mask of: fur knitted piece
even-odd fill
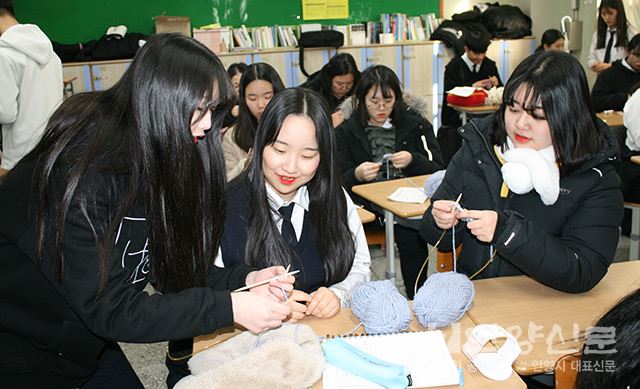
[[[192,374],[177,382],[176,389],[253,388],[309,388],[320,379],[324,368],[324,357],[318,337],[309,326],[298,324],[286,324],[279,328],[257,335],[246,331],[214,347],[193,356],[189,362],[189,367]]]
[[[555,153],[552,146],[539,151],[528,148],[515,148],[510,138],[507,138],[509,149],[505,152],[501,154],[499,146],[495,148],[506,162],[501,168],[503,179],[510,190],[518,194],[524,194],[534,190],[538,193],[542,201],[546,205],[552,205],[557,201],[559,194],[559,170],[555,158]]]

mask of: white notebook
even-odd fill
[[[459,372],[448,349],[441,331],[429,331],[409,332],[381,335],[355,336],[343,337],[343,340],[363,351],[388,362],[404,365],[410,372],[413,384],[410,388],[418,388],[442,386],[459,384]],[[323,374],[323,388],[383,388],[365,379],[352,374],[331,364],[327,363]]]

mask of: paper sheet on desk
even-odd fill
[[[415,203],[420,204],[424,202],[427,198],[422,189],[413,187],[399,187],[387,198],[393,201],[399,202],[410,203]]]
[[[462,97],[468,97],[472,95],[476,89],[475,87],[454,87],[454,88],[448,91],[446,91],[446,93]]]

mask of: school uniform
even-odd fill
[[[498,219],[492,243],[483,243],[468,231],[464,222],[460,222],[455,228],[457,244],[462,244],[462,251],[458,259],[457,270],[470,276],[480,269],[496,254],[492,261],[476,278],[485,278],[516,275],[526,275],[550,287],[569,293],[579,293],[592,289],[605,274],[614,257],[619,237],[619,228],[623,212],[620,178],[614,168],[616,149],[615,140],[602,125],[601,131],[606,140],[602,149],[575,171],[559,180],[559,194],[554,204],[545,205],[536,191],[516,195],[504,185],[501,169],[502,165],[490,140],[493,116],[471,121],[459,130],[464,140],[462,147],[452,160],[441,184],[432,198],[432,202],[439,200],[454,200],[462,193],[461,204],[463,208],[474,210],[496,210]],[[430,206],[423,218],[420,233],[429,243],[434,244],[443,232],[436,224]],[[440,248],[451,250],[452,240],[452,228],[446,232]]]
[[[356,285],[370,280],[370,255],[361,222],[354,204],[345,192],[348,223],[356,248],[351,269],[345,279],[333,285],[326,285],[327,272],[319,253],[318,247],[322,242],[322,237],[317,236],[312,221],[313,211],[310,207],[308,188],[306,185],[299,188],[290,202],[285,201],[272,189],[267,185],[267,194],[272,216],[278,230],[282,233],[284,216],[278,211],[281,207],[293,204],[290,220],[295,232],[296,242],[290,242],[294,255],[291,259],[291,269],[300,270],[296,277],[295,288],[310,294],[320,287],[327,287],[334,292],[341,302],[342,307],[349,307],[350,292]],[[249,222],[252,201],[247,176],[241,176],[229,184],[228,190],[225,228],[221,245],[221,252],[216,261],[217,266],[232,266],[246,262],[245,247],[248,238]]]
[[[595,112],[601,112],[607,110],[622,111],[626,102],[631,88],[640,81],[640,71],[636,71],[627,63],[626,59],[624,59],[613,62],[612,66],[599,74],[593,87],[591,95]]]
[[[617,60],[620,60],[626,57],[625,44],[618,46],[616,29],[607,29],[605,40],[604,44],[602,48],[597,49],[598,31],[595,31],[592,36],[587,63],[590,68],[593,67],[596,63],[601,62],[612,63]],[[631,24],[627,24],[627,40],[630,41],[638,32]],[[606,50],[609,45],[611,46],[610,51],[610,57],[608,61],[605,61]]]
[[[444,81],[444,89],[445,93],[443,97],[441,118],[443,125],[457,128],[462,124],[459,113],[448,106],[446,99],[446,92],[458,86],[470,86],[474,83],[481,80],[487,79],[493,76],[497,77],[498,81],[498,86],[502,86],[502,82],[500,78],[496,64],[494,61],[486,57],[479,66],[470,61],[466,53],[461,56],[455,57],[449,62],[445,68]]]

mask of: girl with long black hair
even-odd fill
[[[247,292],[230,294],[229,290],[285,272],[282,266],[256,271],[243,265],[225,269],[214,268],[213,262],[221,238],[225,204],[225,177],[221,145],[218,128],[234,94],[219,59],[199,42],[177,34],[161,34],[153,37],[140,50],[120,81],[108,91],[72,96],[54,113],[39,145],[8,174],[0,186],[0,345],[0,380],[21,387],[142,387],[116,342],[156,342],[202,335],[236,323],[256,332],[278,326],[290,313],[290,307],[269,297],[272,291],[292,290],[293,276]],[[142,290],[150,281],[160,293],[150,295]]]
[[[296,275],[295,289],[291,297],[292,313],[291,320],[296,321],[307,315],[323,318],[333,317],[343,307],[348,307],[350,292],[354,286],[370,279],[370,257],[363,229],[355,206],[341,186],[337,164],[334,135],[328,110],[320,96],[314,92],[300,88],[291,88],[278,93],[267,107],[259,124],[253,148],[254,152],[248,169],[229,184],[227,213],[221,248],[221,260],[225,266],[245,263],[251,266],[288,266],[301,272]]]

